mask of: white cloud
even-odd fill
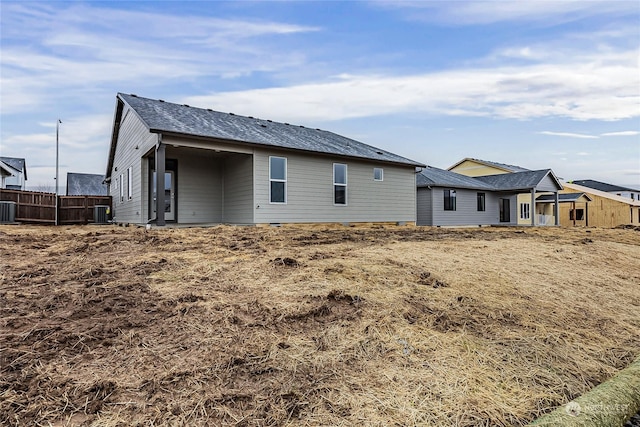
[[[565,132],[543,131],[539,132],[537,134],[556,136],[587,139],[595,139],[600,138],[597,136],[585,134],[584,134]]]
[[[231,76],[242,76],[257,72],[271,72],[299,67],[305,62],[305,53],[270,46],[269,41],[297,34],[320,31],[318,27],[304,26],[285,23],[164,14],[96,7],[90,5],[74,3],[69,6],[53,7],[41,3],[25,6],[19,3],[2,4],[3,43],[1,68],[2,100],[2,113],[8,114],[27,111],[31,108],[50,102],[63,93],[66,99],[90,97],[92,92],[106,89],[111,93],[122,89],[179,82],[191,82],[197,79],[227,78]]]
[[[618,132],[614,132],[602,133],[601,136],[631,136],[640,135],[640,131],[620,131]]]
[[[574,0],[552,1],[529,0],[509,1],[467,1],[459,0],[455,1],[390,1],[374,2],[374,4],[407,12],[407,19],[455,25],[484,25],[507,21],[526,22],[541,22],[548,26],[592,16],[638,13],[637,3],[633,1],[614,1],[598,0],[584,1]]]
[[[405,76],[371,75],[343,75],[334,80],[293,86],[232,92],[213,93],[209,95],[187,97],[179,101],[194,105],[277,119],[302,120],[338,120],[348,118],[396,114],[423,113],[434,115],[497,117],[528,120],[543,117],[561,117],[577,120],[619,120],[640,116],[640,75],[637,64],[638,50],[610,52],[604,57],[595,54],[570,58],[565,62],[452,70]]]

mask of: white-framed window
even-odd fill
[[[132,199],[132,167],[129,167],[127,170],[127,199],[130,200]]]
[[[383,172],[383,168],[375,168],[374,167],[373,172],[374,181],[383,181],[383,177],[384,173]]]
[[[287,158],[283,157],[269,156],[269,179],[270,183],[269,192],[270,203],[275,204],[287,204]]]
[[[334,205],[347,205],[347,164],[333,163],[333,176],[334,198]]]
[[[530,219],[530,203],[521,203],[520,206],[520,219]]]
[[[123,202],[124,200],[124,174],[121,174],[120,177],[120,201]]]

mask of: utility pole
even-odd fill
[[[59,124],[62,123],[60,119],[57,119],[56,124],[56,165],[55,188],[55,226],[59,225],[58,212],[58,204],[59,184],[58,186],[59,180]]]

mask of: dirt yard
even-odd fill
[[[268,228],[237,227],[149,230],[111,226],[64,227],[0,226],[0,424],[10,426],[227,426],[395,426],[425,425],[486,426],[524,425],[603,382],[640,355],[640,230],[495,228],[467,229],[320,226]]]

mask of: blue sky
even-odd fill
[[[552,168],[562,179],[595,179],[640,189],[640,1],[428,1],[414,2],[380,1],[274,1],[42,2],[1,0],[0,7],[1,42],[0,61],[0,156],[27,158],[28,188],[53,189],[55,172],[55,122],[60,117],[60,178],[63,187],[67,172],[105,173],[117,91],[146,97],[326,129],[436,167],[447,168],[463,158],[472,157],[535,169]]]

